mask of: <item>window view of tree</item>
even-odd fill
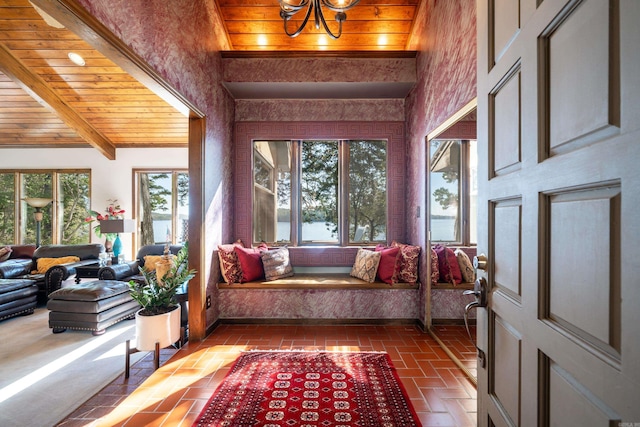
[[[476,185],[477,167],[476,142],[467,140],[432,140],[430,150],[431,159],[430,164],[431,171],[430,176],[431,199],[430,206],[431,211],[430,220],[431,240],[435,242],[448,242],[468,245],[475,243],[476,207],[476,198],[477,190]]]
[[[16,221],[15,202],[15,173],[0,173],[0,243],[5,244],[11,244],[15,242]]]
[[[90,225],[84,221],[89,210],[90,190],[90,173],[83,171],[40,171],[36,172],[18,171],[6,171],[0,173],[0,239],[3,244],[32,244],[36,242],[36,223],[34,217],[35,209],[24,202],[23,198],[51,198],[54,202],[42,208],[43,218],[40,224],[40,244],[65,244],[88,243],[90,238]]]
[[[58,215],[61,233],[60,244],[75,244],[86,243],[90,241],[90,229],[85,221],[86,212],[90,210],[90,178],[88,173],[60,173],[58,183],[59,187],[58,194],[58,206],[63,207]]]
[[[187,240],[188,228],[188,188],[189,182],[187,173],[180,171],[161,171],[157,172],[137,172],[138,184],[138,194],[139,212],[138,219],[140,223],[140,245],[146,245],[166,243],[177,244],[183,243]]]
[[[349,141],[349,238],[351,242],[374,241],[386,241],[386,198],[387,194],[386,187],[386,164],[387,158],[386,141]]]
[[[311,242],[336,242],[338,238],[338,141],[303,141],[301,159],[302,167],[302,173],[300,183],[302,226],[301,240]]]
[[[254,141],[254,162],[253,235],[254,243],[260,242],[304,244],[343,244],[386,240],[386,220],[387,214],[386,191],[386,141],[342,140],[297,140],[293,141]]]

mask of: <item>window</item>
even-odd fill
[[[189,180],[187,171],[177,170],[163,170],[161,171],[134,171],[137,185],[138,215],[140,234],[140,246],[145,245],[169,243],[174,244],[182,244],[187,241],[188,233],[189,202],[188,198]]]
[[[84,221],[90,209],[90,172],[84,171],[47,170],[43,171],[5,171],[0,171],[0,182],[2,186],[0,193],[0,241],[7,244],[27,244],[36,242],[36,225],[34,217],[35,210],[22,199],[29,197],[51,198],[54,202],[42,208],[43,218],[40,224],[41,232],[41,244],[73,244],[88,243],[90,239],[90,224]]]
[[[430,220],[431,241],[464,245],[472,245],[477,243],[477,236],[476,228],[477,220],[477,149],[475,140],[432,140],[430,148],[430,183],[431,193],[430,207],[431,211]]]
[[[253,141],[254,190],[253,197],[253,243],[263,242],[298,245],[322,244],[327,245],[343,245],[386,241],[387,197],[386,171],[387,157],[387,143],[383,140],[289,140],[283,141]]]

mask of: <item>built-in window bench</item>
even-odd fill
[[[419,284],[402,283],[391,285],[381,282],[369,283],[350,276],[348,268],[318,268],[312,269],[294,268],[295,276],[271,281],[261,281],[236,284],[218,283],[218,297],[221,320],[231,321],[268,320],[307,322],[327,322],[414,323],[419,317]]]

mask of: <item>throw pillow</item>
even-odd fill
[[[264,269],[262,263],[261,256],[262,248],[244,248],[237,246],[234,247],[241,269],[241,278],[240,283],[244,283],[259,280],[264,278]]]
[[[218,245],[218,254],[220,263],[220,267],[223,278],[224,281],[228,283],[240,283],[242,276],[242,272],[237,255],[234,249],[236,246],[243,247],[242,240],[238,240],[232,244]]]
[[[456,256],[459,267],[461,271],[462,278],[464,282],[471,283],[475,281],[475,271],[473,267],[472,263],[468,255],[462,250],[459,247],[454,253]]]
[[[15,245],[11,248],[12,252],[10,258],[13,259],[32,259],[36,249],[35,245]]]
[[[393,241],[391,247],[400,247],[400,253],[398,265],[399,270],[398,273],[398,281],[405,283],[418,283],[418,263],[420,251],[420,247],[404,244],[394,241]]]
[[[381,255],[382,253],[360,248],[357,253],[350,275],[370,283],[375,281]]]
[[[9,246],[5,246],[5,247],[0,248],[0,262],[5,261],[10,257],[12,250]]]
[[[438,256],[438,260],[440,276],[439,280],[442,282],[450,283],[454,285],[457,284],[462,283],[462,278],[461,273],[456,256],[453,250],[443,245],[437,244],[433,248]]]
[[[162,259],[162,255],[146,255],[144,258],[145,264],[144,262],[144,267],[143,267],[147,272],[154,271],[156,267],[156,264]]]
[[[400,247],[387,248],[383,245],[377,245],[375,249],[376,251],[381,253],[381,255],[377,273],[377,278],[381,281],[392,285],[397,282],[398,273],[397,264],[400,252]]]
[[[32,274],[43,274],[47,272],[50,268],[56,265],[59,265],[76,262],[80,261],[80,258],[76,256],[65,256],[67,257],[51,258],[41,258],[37,259],[37,270],[33,271],[32,270]]]
[[[264,270],[265,280],[269,281],[292,276],[294,275],[293,269],[290,262],[289,252],[287,246],[279,249],[264,251],[260,254]]]
[[[438,257],[434,249],[432,247],[431,249],[431,281],[432,285],[436,285],[438,283],[439,279],[439,268]]]

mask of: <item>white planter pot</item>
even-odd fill
[[[181,318],[180,314],[181,310],[179,304],[172,312],[151,316],[145,316],[139,315],[140,311],[136,312],[136,349],[143,351],[150,351],[155,350],[155,346],[158,341],[160,348],[168,347],[180,339]]]

